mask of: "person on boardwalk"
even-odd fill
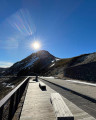
[[[36,75],[36,82],[38,82],[38,75]]]

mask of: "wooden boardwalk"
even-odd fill
[[[56,120],[55,113],[54,115],[54,110],[50,102],[50,97],[51,93],[57,92],[55,91],[49,87],[47,85],[46,89],[47,89],[46,91],[42,91],[39,87],[39,82],[36,82],[32,81],[32,78],[29,83],[28,89],[27,92],[25,99],[25,100],[22,111],[21,115],[20,120]],[[96,119],[91,116],[87,113],[81,109],[79,108],[71,102],[66,99],[67,98],[62,97],[69,108],[74,116],[75,119],[73,120],[96,120]]]
[[[47,91],[42,91],[39,87],[39,82],[34,82],[31,80],[30,80],[26,96],[23,108],[21,115],[20,120],[56,120],[54,112],[52,106],[50,102],[50,92],[47,87]]]

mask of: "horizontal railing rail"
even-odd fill
[[[8,94],[0,101],[0,120],[12,120],[13,117],[15,112],[16,111],[21,98],[25,90],[25,89],[27,86],[29,82],[29,78],[31,77],[28,77],[22,82],[14,89]]]

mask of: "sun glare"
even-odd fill
[[[42,47],[41,46],[40,42],[36,41],[33,43],[32,42],[32,47],[34,50],[38,50]]]

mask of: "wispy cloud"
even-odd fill
[[[14,49],[18,48],[18,40],[16,38],[12,37],[11,37],[6,40],[2,40],[4,41],[0,40],[0,48],[7,49]]]
[[[0,61],[0,67],[5,68],[9,67],[13,65],[13,63],[4,61]]]

